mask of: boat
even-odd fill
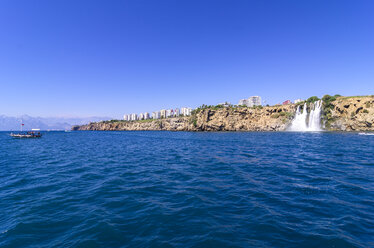
[[[24,124],[22,122],[21,125],[21,132],[17,133],[11,133],[10,136],[16,138],[41,138],[42,136],[41,132],[40,134],[40,129],[33,129],[30,131],[24,132],[23,129]]]
[[[43,135],[39,132],[22,132],[18,133],[12,133],[9,135],[15,138],[41,138],[42,136]]]

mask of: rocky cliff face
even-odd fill
[[[157,120],[135,121],[131,122],[123,121],[108,121],[95,123],[91,123],[87,125],[73,127],[73,130],[158,130],[181,131],[283,131],[287,129],[291,123],[296,111],[296,105],[292,104],[288,105],[257,108],[238,107],[234,108],[225,107],[221,108],[216,107],[201,109],[189,117],[180,117]],[[374,96],[369,96],[365,97],[340,97],[330,103],[329,107],[325,106],[322,121],[326,130],[337,131],[374,131]]]
[[[365,97],[341,97],[336,100],[332,102],[332,106],[331,113],[326,120],[326,129],[333,131],[374,131],[374,96],[367,96]]]
[[[295,112],[295,105],[285,105],[283,106],[278,106],[258,108],[246,108],[244,107],[234,108],[204,109],[191,118],[191,120],[194,130],[199,131],[278,131],[285,130],[292,119]]]

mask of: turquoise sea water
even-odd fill
[[[374,247],[374,136],[362,136],[351,133],[202,133],[148,131],[144,132],[47,132],[42,139],[12,139],[7,132],[0,132],[0,247]]]

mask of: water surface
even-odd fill
[[[149,131],[145,132],[47,132],[42,139],[11,139],[6,132],[0,132],[0,247],[244,247],[374,247],[374,136],[362,136],[352,133],[202,133]]]

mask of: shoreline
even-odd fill
[[[190,116],[186,117],[175,117],[163,119],[134,121],[114,120],[110,121],[96,122],[85,125],[77,126],[73,126],[71,130],[76,131],[171,131],[220,132],[232,131],[230,132],[252,132],[265,131],[272,132],[287,131],[295,117],[299,104],[289,104],[287,105],[282,105],[258,107],[214,107],[200,108]],[[333,101],[325,104],[322,110],[320,121],[324,131],[361,132],[374,131],[374,96],[364,96],[360,97],[340,97]]]

